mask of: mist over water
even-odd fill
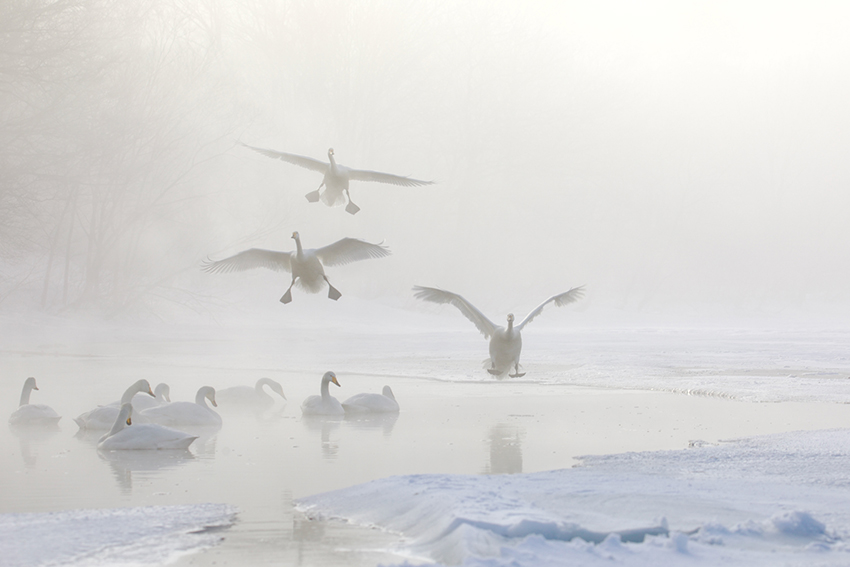
[[[0,1],[0,391],[6,416],[14,410],[26,376],[39,379],[32,401],[53,406],[63,415],[59,428],[33,436],[0,430],[9,457],[0,468],[0,513],[221,502],[236,506],[239,520],[221,550],[198,556],[199,565],[251,557],[258,563],[350,564],[339,550],[361,549],[355,564],[387,562],[390,538],[309,519],[292,507],[297,498],[397,474],[517,474],[571,467],[580,454],[686,448],[744,435],[846,426],[850,249],[846,228],[850,180],[850,7],[840,2],[645,2],[391,1],[67,0],[62,2]],[[223,412],[223,428],[202,437],[185,453],[147,458],[97,454],[93,440],[74,437],[73,416],[116,399],[136,379],[170,383],[174,400],[192,400],[198,387],[249,385],[264,375],[280,380],[289,399],[261,417]],[[392,256],[326,268],[340,301],[294,287],[292,304],[279,302],[291,279],[285,271],[202,272],[201,265],[252,248],[293,251],[295,230],[308,249],[349,237],[386,245]],[[549,306],[523,333],[523,379],[496,381],[482,367],[488,343],[452,305],[432,305],[413,298],[414,284],[459,292],[498,325],[512,312],[520,320],[548,297],[584,284],[586,296],[568,307]],[[350,198],[362,209],[355,215],[304,198],[322,182],[322,174],[256,153],[242,144],[326,160],[330,147],[342,165],[436,182],[420,188],[352,181]],[[331,392],[341,399],[391,383],[403,410],[395,420],[303,420],[299,406],[331,368],[344,386]]]
[[[3,121],[4,241],[0,256],[4,308],[93,309],[108,314],[201,311],[222,305],[222,290],[269,295],[269,309],[279,307],[262,286],[287,280],[269,272],[214,276],[196,270],[202,257],[222,257],[250,247],[291,250],[290,232],[300,230],[306,247],[320,247],[346,235],[387,244],[395,254],[391,259],[334,269],[329,273],[343,294],[421,309],[408,293],[413,284],[440,286],[463,294],[487,312],[521,310],[574,285],[587,284],[586,308],[640,314],[668,312],[690,321],[701,316],[805,317],[845,311],[848,244],[843,234],[848,166],[840,149],[848,145],[848,11],[841,3],[714,3],[710,5],[583,3],[466,2],[462,4],[380,2],[228,3],[152,1],[131,7],[107,0],[56,6],[5,4]],[[350,192],[363,211],[354,216],[303,199],[320,184],[320,175],[237,146],[237,141],[324,160],[330,146],[341,164],[438,181],[417,189],[355,181]]]

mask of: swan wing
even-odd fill
[[[517,326],[517,330],[522,330],[524,326],[540,314],[545,306],[550,302],[554,302],[556,306],[562,306],[576,302],[584,296],[584,285],[570,289],[566,292],[550,297],[539,305],[526,316]]]
[[[471,321],[487,339],[494,334],[497,326],[475,307],[460,295],[440,289],[420,286],[413,286],[414,296],[419,299],[440,304],[450,304],[456,307],[467,319]]]
[[[304,168],[319,172],[324,174],[328,169],[330,164],[309,157],[267,149],[254,147],[240,142],[240,144],[261,154],[274,159],[278,159]]]
[[[242,271],[255,268],[265,268],[277,271],[291,271],[290,252],[283,252],[252,248],[221,260],[215,261],[208,259],[202,263],[202,270],[209,273],[227,273],[237,271]]]
[[[315,253],[324,266],[331,266],[342,265],[361,260],[384,257],[392,254],[387,247],[380,244],[373,244],[358,239],[350,238],[344,238],[329,245],[315,250]]]
[[[361,181],[367,181],[384,183],[408,187],[430,185],[434,183],[433,181],[426,181],[414,179],[405,176],[401,176],[379,172],[366,170],[358,170],[352,169],[348,172],[350,180]]]

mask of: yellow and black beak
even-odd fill
[[[127,426],[132,425],[131,417],[128,416],[127,420],[126,421]]]

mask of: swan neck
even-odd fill
[[[296,253],[299,258],[303,255],[303,248],[300,240],[300,236],[295,238],[296,246]]]
[[[513,320],[508,320],[507,325],[507,332],[510,333],[514,328],[514,324]]]
[[[116,420],[108,434],[104,438],[112,436],[123,430],[126,425],[126,421],[129,416],[130,412],[124,411],[123,406]]]
[[[20,400],[20,406],[28,405],[29,403],[31,393],[33,389],[33,385],[29,382],[24,385],[21,395]]]
[[[206,388],[201,388],[197,393],[195,399],[195,403],[204,407],[208,407],[206,403]]]
[[[329,154],[328,156],[329,158],[331,169],[335,171],[337,170],[337,165],[334,156],[334,154]]]
[[[267,385],[271,386],[271,380],[267,378],[262,378],[257,381],[257,382],[255,386],[255,389],[257,393],[261,394],[265,393],[263,389],[263,387]]]
[[[330,397],[329,389],[329,385],[330,381],[326,379],[322,379],[321,390],[321,396],[323,400],[328,400]]]
[[[136,393],[145,391],[144,386],[140,383],[135,383],[125,391],[120,400],[120,405],[123,405],[127,403],[131,403],[132,399]]]

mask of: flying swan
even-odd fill
[[[19,406],[11,415],[9,420],[9,424],[14,427],[19,426],[50,426],[57,425],[61,417],[49,406],[42,404],[30,404],[29,400],[32,390],[38,390],[35,377],[28,377],[25,381],[21,394]]]
[[[584,295],[584,286],[573,288],[566,292],[548,298],[528,314],[518,325],[514,326],[514,316],[511,312],[507,316],[507,328],[498,326],[492,322],[475,307],[460,295],[436,288],[414,286],[415,297],[422,300],[440,304],[452,304],[469,320],[473,323],[484,336],[490,339],[489,348],[490,357],[487,370],[491,375],[501,376],[513,370],[509,377],[520,377],[526,374],[519,371],[519,362],[522,346],[521,332],[525,326],[539,314],[548,303],[554,302],[557,307],[576,302]]]
[[[286,271],[292,274],[291,284],[279,301],[286,304],[292,301],[291,288],[296,284],[309,293],[318,293],[326,283],[329,289],[328,298],[337,301],[342,294],[331,285],[324,271],[324,266],[334,266],[347,264],[356,261],[384,257],[390,255],[389,249],[380,244],[374,244],[352,238],[344,238],[324,247],[316,249],[303,249],[299,234],[296,230],[291,237],[296,242],[296,252],[284,252],[253,248],[218,261],[207,260],[202,265],[202,270],[209,273],[225,273],[263,267],[278,271]]]
[[[161,425],[144,423],[133,425],[131,418],[133,408],[131,403],[125,403],[121,407],[111,430],[98,441],[97,448],[103,451],[126,450],[163,450],[186,449],[197,437]]]
[[[306,197],[309,202],[316,202],[321,199],[327,206],[334,206],[348,200],[345,211],[353,215],[361,209],[352,202],[349,191],[349,181],[365,181],[378,182],[408,187],[430,185],[435,182],[412,179],[405,176],[401,176],[374,171],[354,169],[335,163],[333,147],[328,150],[329,164],[309,157],[250,146],[240,142],[240,144],[273,159],[277,159],[324,174],[323,180],[318,189],[307,194]],[[324,185],[324,192],[320,192]]]
[[[340,385],[334,372],[328,371],[323,376],[321,383],[321,395],[313,395],[304,400],[301,407],[303,415],[323,415],[328,416],[343,415],[345,411],[339,401],[329,394],[329,385],[331,382],[340,387]]]

